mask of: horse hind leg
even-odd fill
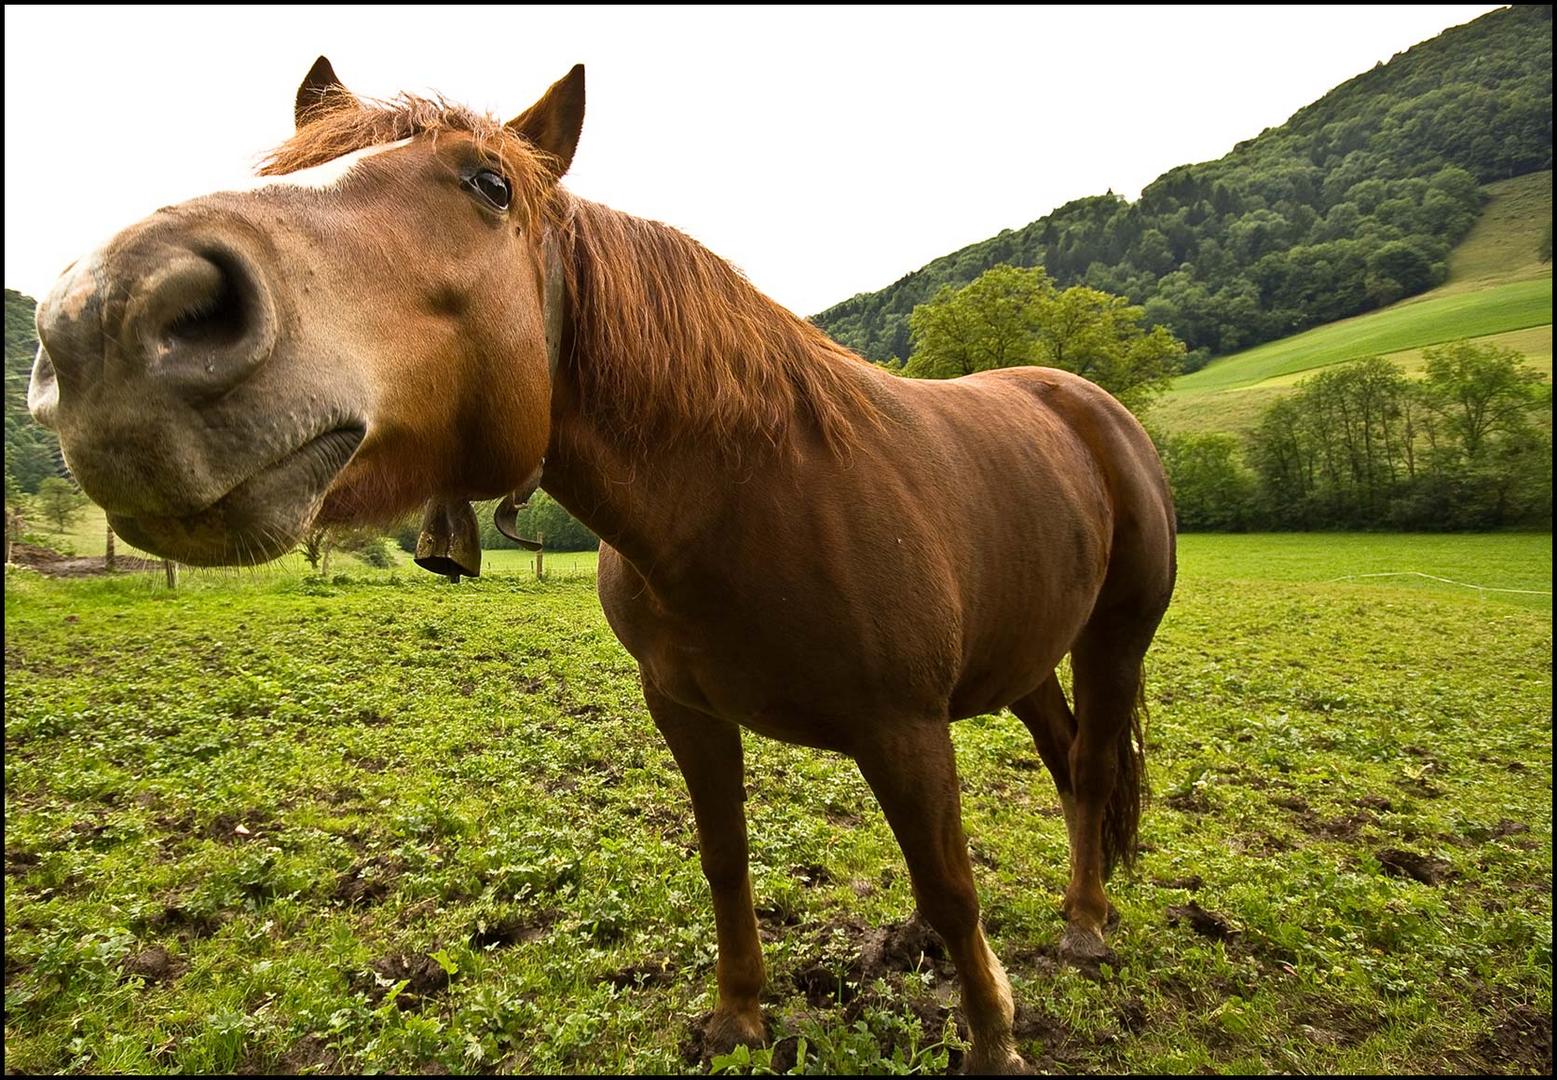
[[[1055,672],[1034,692],[1012,703],[1010,708],[1029,730],[1040,757],[1054,780],[1064,815],[1071,844],[1075,843],[1074,829],[1075,809],[1069,762],[1070,751],[1076,735],[1077,724]]]
[[[960,814],[959,786],[948,724],[943,720],[882,727],[867,746],[856,747],[854,755],[862,774],[877,797],[905,857],[918,907],[946,944],[959,973],[962,1003],[973,1039],[964,1070],[970,1074],[1025,1073],[1026,1064],[1016,1049],[1013,1031],[1014,1004],[1005,971],[989,947],[980,925],[978,899]]]
[[[1067,819],[1071,841],[1070,880],[1063,905],[1068,925],[1060,945],[1060,956],[1083,965],[1110,958],[1102,937],[1112,911],[1103,886],[1116,864],[1133,862],[1139,819],[1145,796],[1144,739],[1144,656],[1156,624],[1155,618],[1143,635],[1138,620],[1094,616],[1073,649],[1072,664],[1077,733],[1069,748],[1067,767],[1072,791]]]

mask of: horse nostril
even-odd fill
[[[246,314],[244,300],[232,272],[211,258],[191,254],[176,261],[159,280],[146,312],[142,331],[143,339],[154,355],[179,350],[202,350],[219,351],[242,340],[246,330]]]
[[[205,386],[225,385],[242,377],[253,363],[264,358],[275,340],[261,284],[242,259],[223,250],[175,252],[147,276],[126,327],[150,371],[169,376],[182,376]]]

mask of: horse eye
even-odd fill
[[[477,172],[467,180],[467,185],[497,210],[507,210],[510,204],[511,194],[507,180],[495,172],[488,170],[482,170]]]

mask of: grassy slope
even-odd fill
[[[1422,370],[1421,348],[1464,337],[1484,340],[1520,349],[1536,367],[1551,373],[1551,265],[1540,263],[1534,254],[1541,231],[1551,219],[1552,172],[1546,171],[1488,185],[1490,201],[1470,234],[1451,255],[1449,279],[1439,288],[1379,311],[1339,321],[1221,359],[1179,380],[1153,411],[1152,420],[1165,431],[1247,430],[1261,410],[1302,378],[1320,368],[1371,354],[1387,355],[1412,372]]]
[[[145,579],[60,583],[12,573],[6,588],[6,1067],[23,1071],[677,1071],[689,1019],[712,1004],[712,917],[681,784],[644,711],[633,664],[606,629],[589,581],[490,577],[453,588],[405,571],[328,587],[285,576],[198,579],[171,595]],[[1485,585],[1551,590],[1550,536],[1184,537],[1179,590],[1150,661],[1154,802],[1140,868],[1115,881],[1117,964],[1096,982],[1054,963],[1066,846],[1054,792],[1021,725],[1007,715],[957,725],[965,811],[990,933],[1022,1003],[1022,1050],[1045,1071],[1537,1071],[1550,1067],[1551,885],[1550,598],[1477,592],[1413,578],[1332,579],[1409,568]],[[813,1068],[843,1072],[945,1067],[954,987],[929,961],[851,986],[861,927],[897,923],[913,908],[900,857],[856,770],[841,757],[747,739],[754,882],[761,904],[775,1034],[806,1036]],[[1389,876],[1378,856],[1394,848],[1441,860],[1437,885]],[[1215,941],[1174,922],[1169,909],[1192,900],[1231,921],[1235,935]],[[421,967],[394,1005],[384,1000],[402,955]],[[432,952],[458,970],[438,986]]]

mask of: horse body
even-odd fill
[[[652,681],[675,701],[788,741],[846,751],[856,729],[895,716],[955,719],[1000,709],[1036,690],[1069,651],[1101,593],[1122,527],[1119,558],[1138,558],[1143,547],[1157,554],[1156,583],[1163,600],[1171,589],[1171,517],[1161,485],[1127,486],[1141,468],[1111,475],[1109,461],[1153,462],[1151,446],[1127,412],[1093,385],[1061,370],[1016,369],[942,383],[909,381],[859,366],[883,418],[846,457],[823,453],[775,454],[730,473],[671,469],[708,477],[705,490],[647,502],[665,508],[664,518],[706,517],[695,535],[645,520],[628,540],[632,556],[602,547],[599,593],[612,627]],[[587,522],[593,495],[548,482],[551,493]],[[641,489],[657,474],[641,468],[632,482]],[[1142,521],[1158,530],[1150,540],[1140,535]]]
[[[951,720],[1009,706],[1028,728],[1060,794],[1072,851],[1061,953],[1084,962],[1105,957],[1106,873],[1132,854],[1142,795],[1142,661],[1174,587],[1174,524],[1166,482],[1149,439],[1127,411],[1099,388],[1064,371],[1013,368],[941,383],[906,380],[866,364],[757,292],[733,268],[674,230],[574,198],[557,185],[573,156],[584,114],[581,67],[507,125],[425,98],[369,107],[345,90],[322,57],[296,95],[297,132],[264,170],[288,174],[356,154],[346,176],[326,188],[221,194],[160,211],[71,267],[37,311],[41,347],[27,399],[35,418],[59,431],[66,460],[121,536],[164,556],[207,565],[273,559],[315,524],[393,518],[424,500],[491,498],[531,482],[544,456],[543,486],[603,538],[598,591],[611,626],[641,667],[646,705],[687,781],[718,930],[718,1003],[709,1033],[714,1045],[762,1041],[764,971],[748,869],[741,729],[851,755],[878,799],[907,861],[917,902],[957,963],[971,1035],[970,1072],[1019,1071],[1009,984],[981,929],[949,732]],[[1054,672],[1071,655],[1075,711]]]

